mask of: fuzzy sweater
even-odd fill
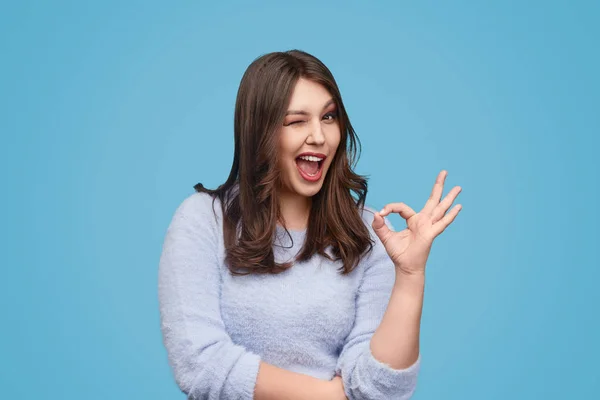
[[[225,254],[222,227],[221,203],[216,199],[213,215],[212,197],[203,193],[194,193],[183,200],[175,212],[166,233],[159,264],[158,284],[161,330],[169,361],[176,383],[189,399],[211,399],[252,400],[261,360],[281,368],[330,381],[336,373],[342,377],[348,399],[409,399],[416,387],[421,357],[407,369],[397,370],[375,359],[370,350],[370,340],[386,309],[395,279],[395,268],[379,239],[372,230],[373,209],[366,207],[362,210],[362,217],[375,243],[373,250],[361,259],[360,263],[349,275],[343,276],[336,270],[342,265],[317,254],[306,262],[297,262],[289,269],[278,275],[232,276],[224,262]],[[274,240],[275,259],[279,262],[291,260],[301,250],[306,231],[290,231],[290,237],[278,226]]]

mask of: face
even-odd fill
[[[287,113],[279,133],[279,166],[281,173],[283,194],[311,197],[319,192],[339,144],[341,135],[336,105],[332,96],[323,86],[315,82],[301,78],[297,83],[293,91]]]

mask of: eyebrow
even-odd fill
[[[309,113],[305,111],[301,110],[288,110],[285,115],[287,116],[290,115],[308,115]],[[336,102],[335,101],[332,97],[323,107],[323,109],[325,109],[332,104]]]

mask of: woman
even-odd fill
[[[423,299],[425,266],[432,242],[457,216],[460,205],[447,212],[461,189],[457,186],[440,202],[446,173],[440,172],[428,201],[419,214],[403,203],[389,203],[379,213],[366,206],[367,180],[353,172],[358,140],[349,120],[336,83],[328,68],[312,55],[297,50],[267,54],[255,60],[244,73],[237,96],[234,125],[235,147],[233,164],[228,180],[214,191],[200,185],[177,209],[166,234],[159,270],[159,297],[163,338],[178,386],[192,399],[408,399],[415,390],[420,363],[419,330]],[[407,229],[395,233],[385,216],[396,212],[407,220]]]

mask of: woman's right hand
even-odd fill
[[[334,400],[348,400],[348,399],[345,394],[342,377],[337,375],[329,382],[331,382],[331,386],[332,390],[331,399]]]

